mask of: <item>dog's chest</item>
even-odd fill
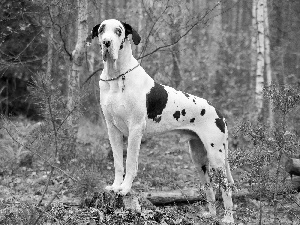
[[[118,92],[112,92],[108,91],[110,92],[102,92],[101,95],[101,102],[100,100],[101,106],[106,112],[115,117],[119,117],[128,116],[126,115],[127,113],[128,103],[125,96],[122,93]]]
[[[130,121],[136,116],[133,115],[138,115],[137,112],[139,112],[138,106],[142,106],[136,102],[140,102],[132,93],[128,93],[128,90],[115,92],[111,90],[106,90],[108,91],[103,90],[100,94],[100,101],[101,107],[105,115],[106,119],[110,120],[110,122],[114,124],[124,135],[128,136],[128,129]]]

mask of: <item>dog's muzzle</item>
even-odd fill
[[[103,59],[105,62],[110,59],[112,60],[116,60],[117,58],[117,54],[119,53],[113,51],[115,51],[114,49],[114,45],[113,45],[111,40],[103,40],[101,45],[102,49],[102,55]]]
[[[123,39],[122,40],[119,49],[115,49],[115,46],[111,40],[103,40],[101,45],[102,49],[102,53],[103,59],[105,62],[110,59],[115,60],[117,60],[118,56],[118,51],[122,49],[126,38],[125,38]]]

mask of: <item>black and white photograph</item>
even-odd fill
[[[204,225],[255,225],[300,225],[300,0],[1,0],[0,5],[0,225]]]

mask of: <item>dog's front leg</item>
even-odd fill
[[[118,128],[117,128],[112,124],[107,124],[109,138],[113,153],[114,162],[115,174],[115,178],[113,183],[111,186],[107,186],[105,189],[110,191],[111,190],[115,191],[113,192],[118,192],[120,189],[120,185],[122,184],[123,180],[124,169],[123,164],[123,135]]]
[[[126,173],[125,178],[121,186],[120,193],[122,195],[126,195],[130,190],[132,186],[133,181],[137,174],[138,166],[138,159],[141,141],[142,138],[145,125],[146,124],[142,123],[140,124],[135,125],[135,126],[130,128],[129,132],[128,143],[127,153],[126,166]]]

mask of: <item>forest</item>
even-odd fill
[[[107,19],[113,18],[131,25],[141,37],[141,43],[137,45],[132,44],[133,55],[144,69],[156,82],[205,99],[220,111],[226,119],[229,131],[229,162],[236,188],[233,193],[235,224],[300,224],[300,26],[300,1],[296,0],[78,0],[1,0],[0,5],[0,224],[154,224],[172,225],[177,224],[222,224],[224,209],[219,185],[215,187],[217,213],[216,217],[205,217],[206,201],[201,182],[190,156],[187,143],[179,143],[180,135],[168,134],[142,139],[138,170],[129,199],[103,190],[105,186],[112,183],[114,178],[113,157],[104,116],[100,106],[99,78],[104,67],[99,42],[94,38],[89,46],[86,41],[94,26]],[[124,138],[124,150],[128,144]]]

